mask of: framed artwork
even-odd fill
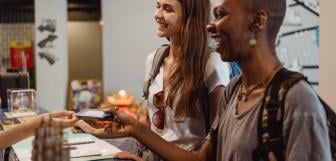
[[[102,87],[102,81],[100,80],[89,79],[87,80],[73,80],[70,82],[69,93],[68,105],[68,110],[70,110],[79,111],[86,108],[96,108],[100,105],[103,100]]]

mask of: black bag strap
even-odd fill
[[[326,113],[327,121],[327,126],[329,131],[328,132],[329,136],[330,146],[332,161],[336,161],[336,114],[334,110],[319,96],[318,97],[320,101],[323,106]]]
[[[166,45],[163,45],[159,48],[156,50],[152,64],[151,70],[150,71],[149,78],[146,80],[145,80],[143,88],[143,95],[144,99],[148,99],[149,91],[149,87],[154,80],[157,74],[158,74],[160,70],[160,66],[162,65],[164,59],[167,55],[169,52],[169,45],[165,44]]]
[[[265,161],[284,161],[285,159],[284,151],[286,146],[283,140],[282,134],[283,128],[284,104],[285,99],[288,91],[291,87],[301,80],[306,79],[302,74],[295,72],[282,68],[276,74],[273,78],[271,82],[266,89],[262,102],[261,110],[259,114],[257,131],[258,135],[258,146],[253,152],[253,157],[254,161],[257,161],[261,159]]]
[[[149,78],[144,82],[143,93],[143,95],[144,99],[148,99],[149,91],[149,87],[154,80],[158,73],[159,73],[161,65],[163,64],[164,58],[168,55],[169,51],[169,45],[165,44],[156,50],[153,60],[152,65],[150,72]],[[210,118],[209,103],[208,90],[204,83],[204,86],[201,92],[201,96],[202,100],[201,101],[203,110],[205,129],[206,133],[208,133],[211,125],[210,124]]]
[[[267,88],[263,100],[262,108],[259,115],[258,122],[258,146],[253,152],[253,157],[254,161],[258,161],[261,159],[265,161],[285,161],[285,156],[284,151],[286,147],[282,137],[283,122],[284,110],[284,102],[287,94],[290,88],[301,80],[305,81],[309,84],[308,80],[300,73],[287,70],[283,68],[275,75],[272,81]],[[328,104],[322,99],[318,96],[320,101],[323,106],[326,113],[328,130],[332,157],[332,161],[336,161],[336,114]]]
[[[143,89],[143,95],[144,99],[148,99],[149,91],[149,87],[154,80],[157,74],[159,73],[160,67],[163,63],[164,58],[167,56],[169,47],[168,45],[162,45],[161,47],[157,49],[154,56],[150,73],[149,77],[150,78],[145,81]],[[210,118],[209,103],[208,90],[204,83],[204,87],[202,88],[201,95],[202,100],[201,101],[203,110],[205,129],[206,133],[208,133],[210,128]]]

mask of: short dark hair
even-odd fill
[[[239,3],[242,3],[244,8],[250,11],[255,12],[259,10],[265,10],[268,14],[267,30],[268,38],[271,41],[275,41],[275,39],[283,22],[285,16],[286,10],[286,0],[238,0]]]

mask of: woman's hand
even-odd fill
[[[83,132],[91,134],[97,136],[95,137],[104,138],[112,138],[110,137],[106,134],[105,135],[104,128],[98,128],[98,129],[94,127],[93,127],[88,123],[85,121],[81,119],[77,121],[72,129],[73,132],[76,133],[80,132],[84,131]]]
[[[90,134],[94,135],[99,138],[116,138],[125,137],[129,135],[125,135],[117,133],[117,131],[120,131],[122,127],[120,123],[113,120],[109,123],[103,128],[98,128],[98,129],[93,127],[89,124],[83,120],[78,120],[72,129],[73,132],[77,132],[80,130]],[[114,132],[111,132],[112,131]]]
[[[60,125],[63,128],[67,128],[73,126],[77,120],[77,118],[72,111],[64,111],[60,112],[53,112],[39,115],[30,119],[15,127],[2,132],[1,131],[0,138],[1,142],[0,145],[0,149],[2,149],[12,145],[13,144],[33,134],[36,129],[41,127],[42,123],[48,123]]]
[[[73,132],[77,133],[83,131],[90,134],[96,135],[94,134],[96,129],[86,122],[83,120],[81,119],[79,120],[75,123],[73,128],[72,129]]]
[[[133,153],[126,151],[121,151],[123,152],[116,153],[114,156],[119,159],[130,159],[136,161],[143,161],[140,157]]]
[[[112,122],[106,126],[104,131],[108,134],[113,137],[125,137],[132,136],[132,134],[136,132],[136,130],[141,123],[140,123],[130,115],[127,114],[123,112],[121,112],[116,109],[115,110],[111,112],[113,113],[114,117]]]
[[[63,128],[68,128],[74,126],[78,119],[75,115],[73,111],[63,111],[59,112],[53,112],[40,115],[39,117],[41,121],[47,122],[52,121],[50,122],[54,124],[58,124]]]

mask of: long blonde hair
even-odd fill
[[[210,6],[209,0],[177,0],[181,3],[182,9],[182,25],[180,35],[180,40],[181,44],[179,48],[180,53],[177,58],[176,67],[170,78],[168,86],[169,91],[167,97],[167,103],[169,106],[176,105],[175,114],[175,118],[185,118],[186,116],[190,117],[200,112],[200,109],[196,108],[201,98],[201,93],[204,86],[206,77],[205,70],[208,57],[208,37],[206,27],[208,23]],[[178,100],[174,99],[180,96]]]

